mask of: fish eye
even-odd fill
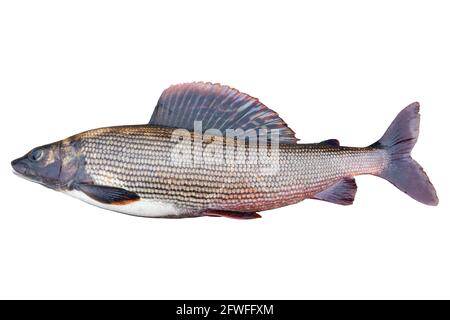
[[[35,162],[40,160],[42,158],[43,154],[43,150],[41,149],[36,149],[32,150],[29,156],[30,160]]]

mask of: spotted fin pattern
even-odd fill
[[[223,135],[229,129],[241,129],[246,130],[255,129],[260,137],[265,135],[260,129],[279,129],[279,142],[295,144],[298,140],[295,134],[279,116],[278,114],[264,105],[259,100],[230,87],[217,84],[197,82],[175,85],[168,88],[162,94],[151,118],[149,125],[179,128],[183,128],[194,131],[194,121],[202,121],[202,131],[204,132],[209,129],[219,129]],[[270,139],[270,133],[267,138]]]

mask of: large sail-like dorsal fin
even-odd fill
[[[270,138],[270,130],[279,129],[279,143],[296,143],[297,139],[294,133],[280,117],[277,113],[268,108],[257,99],[230,87],[209,83],[197,82],[174,85],[170,87],[163,92],[152,115],[149,125],[182,128],[192,131],[194,130],[194,121],[201,121],[203,133],[209,129],[219,129],[224,136],[227,129],[240,129],[244,130],[255,129],[261,138],[261,128],[269,131],[268,137]]]

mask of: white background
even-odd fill
[[[450,298],[450,213],[448,201],[448,130],[450,95],[450,9],[445,1],[377,1],[367,5],[357,1],[182,1],[2,1],[0,5],[0,99],[1,125],[0,298],[9,298],[340,298]],[[209,218],[174,220],[136,218],[99,209],[19,178],[11,173],[10,161],[36,146],[55,141],[84,130],[104,126],[147,122],[161,92],[171,84],[201,80],[228,84],[259,98],[268,106],[275,109],[305,143],[338,137],[343,145],[362,146],[376,142],[402,107],[416,100],[422,105],[421,136],[413,154],[426,170],[435,186],[441,201],[438,207],[428,207],[412,200],[387,182],[372,176],[357,177],[358,191],[354,206],[344,207],[312,200],[264,213],[262,219],[249,221]]]

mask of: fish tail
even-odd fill
[[[414,199],[422,203],[429,205],[437,205],[439,201],[437,196],[436,191],[422,167],[411,157],[411,152],[417,140],[419,132],[420,116],[419,111],[420,107],[418,102],[414,102],[401,111],[389,127],[381,139],[370,146],[377,148],[386,150],[388,154],[388,163],[382,171],[378,175],[391,183]]]

